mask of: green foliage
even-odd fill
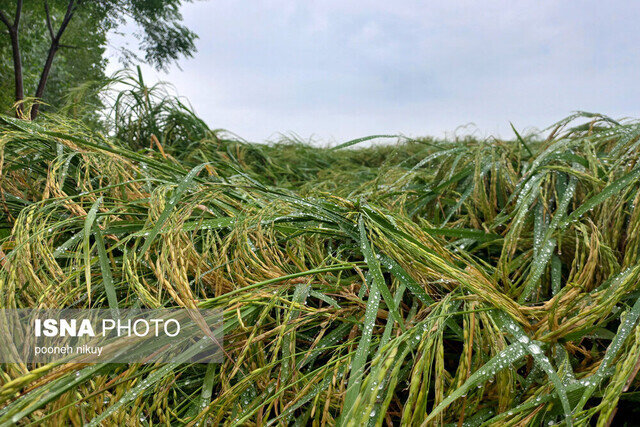
[[[127,19],[137,27],[133,35],[141,41],[135,51],[125,46],[121,48],[125,58],[129,62],[140,62],[139,54],[143,54],[144,61],[158,69],[163,69],[183,56],[190,57],[195,51],[195,41],[197,35],[181,24],[182,17],[179,11],[181,4],[190,0],[112,0],[85,4],[94,14],[101,15],[110,28],[126,23]]]
[[[56,56],[43,101],[45,105],[42,111],[55,111],[63,105],[63,101],[72,89],[84,83],[103,80],[106,61],[103,57],[106,46],[106,30],[98,18],[86,13],[78,13],[63,35],[62,42],[66,47],[61,48]],[[43,3],[38,1],[26,1],[23,6],[19,36],[23,66],[23,76],[25,93],[31,96],[35,93],[50,42],[50,37],[47,30]],[[14,84],[11,45],[5,29],[2,25],[0,39],[0,102],[0,111],[9,114],[14,103]],[[61,1],[50,2],[52,15],[56,18],[54,22],[59,22],[64,14],[64,7]],[[14,15],[15,1],[1,0],[0,9],[10,16]],[[95,93],[90,97],[86,97],[85,102],[98,108],[103,107]],[[94,115],[97,108],[92,111]]]
[[[130,0],[88,1],[79,0],[74,2],[73,15],[61,38],[42,99],[44,103],[43,111],[63,111],[85,121],[91,121],[94,128],[98,123],[100,111],[104,106],[97,90],[88,90],[92,86],[100,86],[108,80],[105,75],[107,36],[125,25],[133,28],[133,37],[139,42],[135,45],[112,46],[119,52],[120,59],[127,64],[145,62],[159,69],[164,69],[181,58],[192,56],[196,49],[194,42],[197,36],[181,23],[182,17],[179,11],[182,0],[143,1]],[[22,59],[24,92],[26,96],[34,96],[52,40],[48,27],[45,10],[45,2],[50,10],[52,33],[56,33],[67,11],[69,0],[51,0],[47,2],[39,1],[25,1],[22,8],[19,30],[19,40]],[[12,48],[6,28],[2,24],[0,42],[0,112],[9,113],[15,103],[12,52]],[[11,0],[0,0],[0,9],[11,21],[15,15],[16,2]],[[80,105],[73,95],[79,91],[83,92],[83,101]]]

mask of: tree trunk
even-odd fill
[[[58,49],[58,41],[54,39],[50,47],[41,75],[35,95],[36,99],[40,100],[44,94],[44,92],[49,74],[52,66],[53,60]],[[31,110],[31,120],[33,120],[37,117],[40,103],[36,102],[33,106]]]
[[[19,45],[19,27],[22,9],[23,0],[18,0],[16,4],[16,11],[13,23],[10,22],[8,17],[0,10],[0,19],[6,26],[8,30],[12,49],[12,55],[14,70],[15,102],[18,102],[24,100],[23,76],[20,50]],[[22,105],[18,106],[17,114],[19,117],[22,110]]]
[[[18,31],[17,28],[11,28],[9,31],[12,48],[13,58],[14,73],[15,93],[15,101],[18,102],[24,99],[23,77],[21,57],[19,45]],[[22,105],[18,105],[18,112],[22,112]]]

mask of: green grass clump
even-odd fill
[[[106,137],[69,118],[49,117],[36,123],[0,117],[0,296],[2,307],[218,307],[224,311],[226,361],[217,365],[3,365],[0,371],[0,423],[67,425],[270,424],[323,425],[474,425],[609,424],[638,399],[637,373],[640,366],[640,191],[640,124],[583,113],[567,118],[544,134],[511,140],[400,140],[392,145],[327,149],[287,140],[268,145],[250,144],[222,131],[209,130],[186,106],[164,98],[161,105],[134,89],[118,98],[119,110]]]

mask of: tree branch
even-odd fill
[[[16,31],[18,30],[21,15],[23,0],[18,0],[16,6],[16,12],[14,21],[14,25],[13,25]]]
[[[66,12],[61,25],[56,34],[52,39],[48,53],[35,94],[35,98],[42,99],[48,78],[53,62],[53,60],[60,46],[60,40],[72,17],[75,11],[75,0],[70,0],[68,4]],[[31,112],[31,120],[34,120],[38,114],[40,105],[36,102],[33,106]]]
[[[12,26],[7,16],[0,9],[0,21],[2,21],[7,27],[7,28],[11,29]]]
[[[63,33],[68,25],[75,11],[74,5],[75,1],[76,0],[70,0],[68,4],[67,10],[63,19],[63,21],[55,37],[56,43],[58,43],[59,42],[61,38]]]
[[[46,22],[49,33],[52,40],[55,38],[51,20],[51,17],[47,0],[44,1],[44,6],[46,17]]]
[[[21,15],[23,0],[18,0],[16,4],[16,11],[14,21],[12,25],[7,15],[0,9],[0,19],[7,27],[11,31],[17,31]]]

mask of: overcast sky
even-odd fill
[[[183,8],[184,23],[199,35],[195,57],[183,60],[166,74],[145,68],[146,79],[170,81],[212,128],[225,128],[253,141],[276,139],[279,133],[294,133],[305,139],[313,137],[320,143],[332,143],[376,133],[400,133],[411,136],[452,134],[461,125],[474,124],[457,132],[511,137],[509,120],[518,128],[545,127],[579,109],[620,117],[640,117],[640,2],[632,1],[405,1],[337,1],[278,0],[262,1],[210,0],[186,4]]]

